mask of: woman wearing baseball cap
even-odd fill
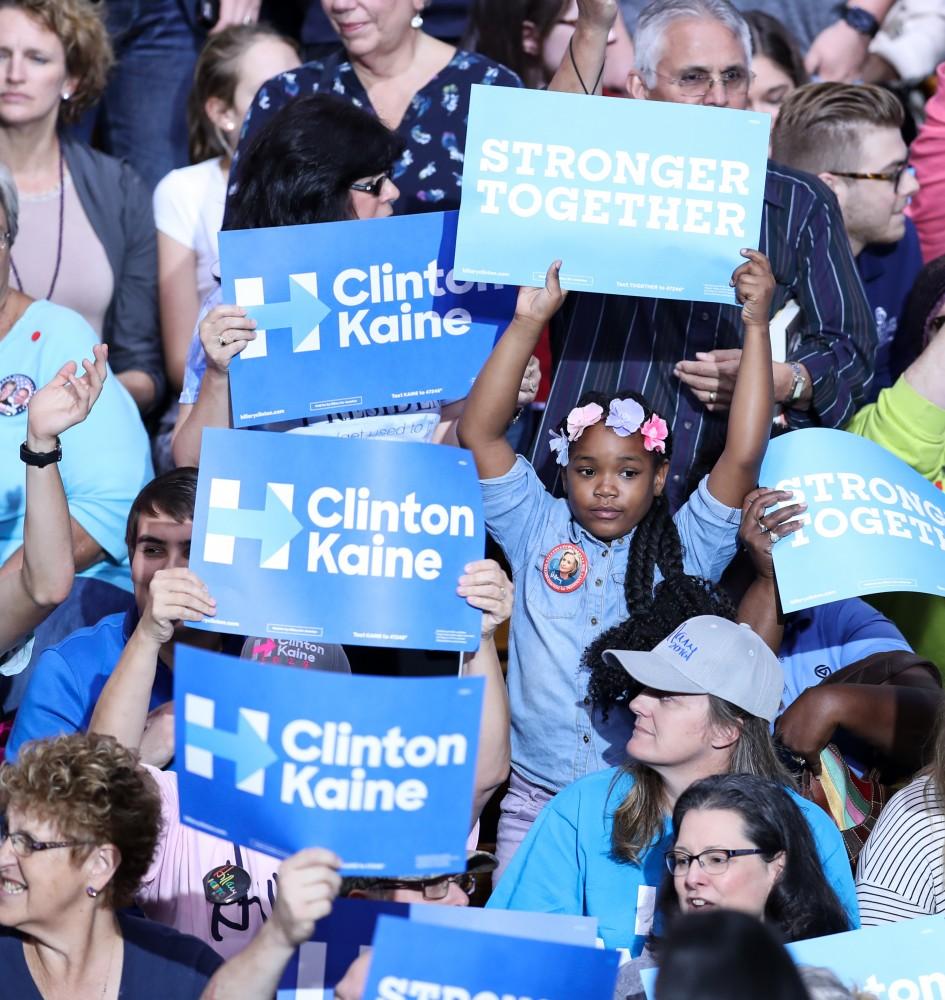
[[[604,659],[627,672],[639,692],[628,704],[636,719],[624,765],[584,777],[561,792],[544,808],[494,892],[489,907],[590,915],[599,919],[599,933],[607,947],[628,948],[634,958],[640,955],[651,927],[656,894],[665,870],[665,854],[672,846],[670,818],[677,799],[694,782],[714,774],[745,773],[782,781],[808,821],[825,876],[840,900],[853,928],[860,925],[851,871],[839,831],[827,814],[795,793],[775,753],[768,730],[779,709],[784,678],[777,658],[751,628],[710,615],[687,620],[651,652],[607,651]]]

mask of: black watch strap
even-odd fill
[[[57,436],[56,443],[56,448],[52,451],[40,453],[34,452],[28,449],[25,442],[20,445],[20,458],[25,464],[41,468],[60,461],[62,457],[62,453],[61,442]]]
[[[870,38],[874,38],[880,29],[880,23],[872,13],[860,7],[853,5],[846,5],[840,8],[842,19],[856,31]]]

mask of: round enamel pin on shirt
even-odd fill
[[[545,558],[543,566],[543,576],[546,584],[558,593],[571,593],[583,585],[588,573],[588,559],[582,549],[573,543],[561,543],[550,550]]]
[[[252,883],[250,875],[242,868],[233,864],[225,864],[211,871],[205,875],[203,880],[205,897],[211,903],[226,905],[238,901],[247,895]]]
[[[35,382],[27,375],[20,373],[15,373],[0,378],[0,416],[16,416],[25,411],[29,402],[36,390]]]

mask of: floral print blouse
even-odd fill
[[[397,215],[459,208],[465,141],[471,86],[475,84],[521,87],[523,83],[515,73],[479,54],[457,50],[450,62],[413,97],[396,132],[407,143],[403,155],[395,166],[393,178],[402,195],[393,205]],[[322,60],[316,60],[274,78],[260,88],[247,116],[240,142],[240,148],[278,111],[296,97],[327,90],[373,113],[374,109],[353,67],[343,50]]]

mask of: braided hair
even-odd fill
[[[603,652],[609,649],[649,651],[686,620],[699,615],[714,615],[731,620],[736,618],[736,609],[726,594],[704,578],[688,575],[684,569],[682,544],[670,511],[666,494],[655,497],[649,510],[634,531],[624,583],[624,595],[630,616],[605,632],[587,647],[582,658],[583,666],[591,671],[588,694],[605,715],[613,705],[626,705],[636,693],[635,683],[623,669],[604,663]],[[577,406],[597,403],[607,413],[612,398],[632,399],[642,406],[647,420],[656,413],[643,395],[631,390],[620,390],[613,397],[594,391],[583,394]],[[665,438],[665,453],[653,455],[654,462],[669,461],[672,453],[672,431]],[[654,590],[655,568],[662,573],[663,579]],[[566,431],[565,420],[558,431]]]

